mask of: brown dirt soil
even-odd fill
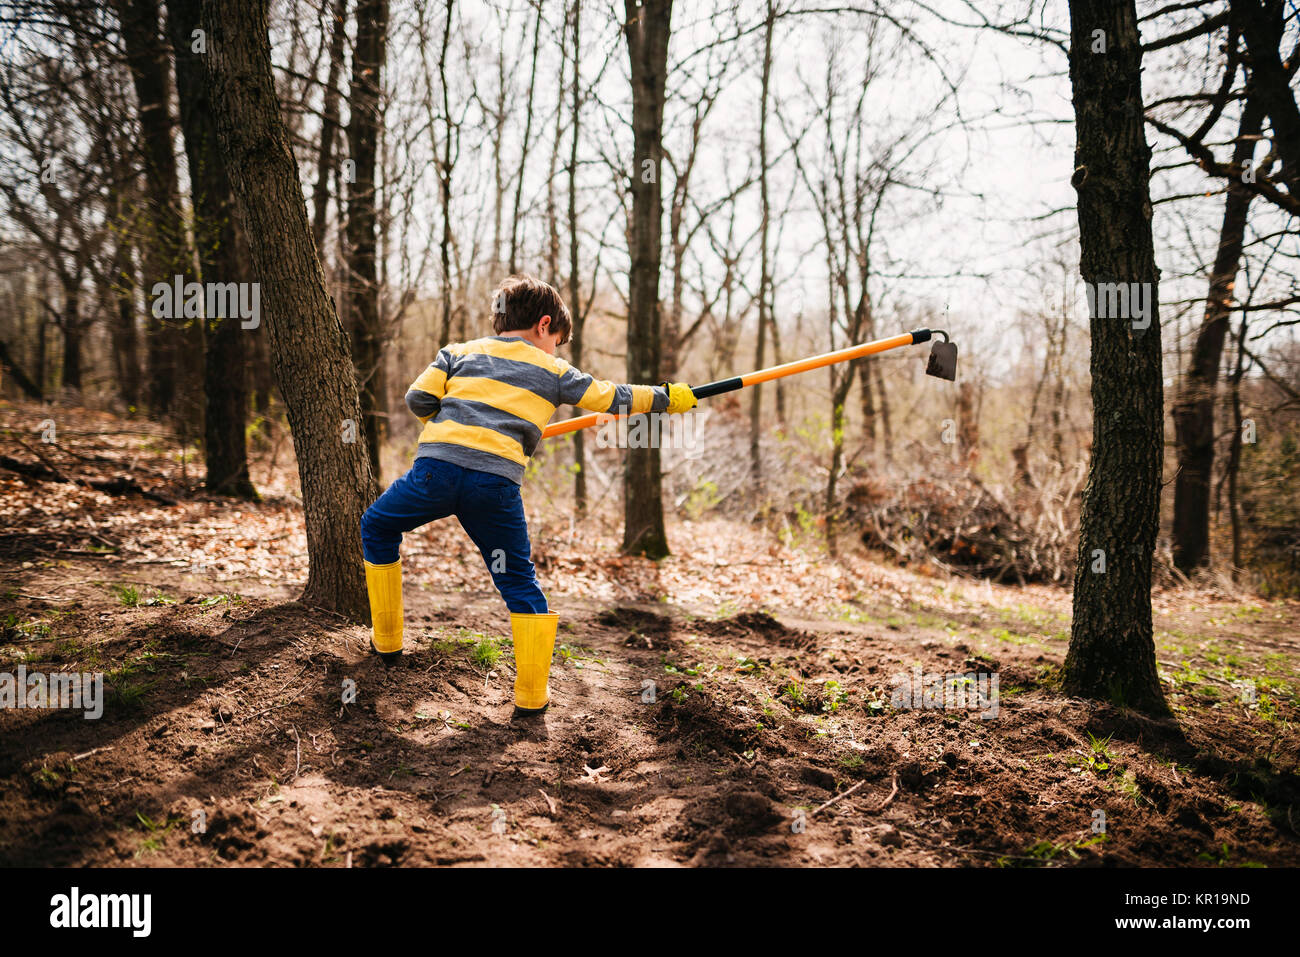
[[[1156,596],[1157,653],[1176,720],[1162,724],[1108,704],[1061,697],[1052,684],[1068,643],[1068,595],[1056,589],[991,586],[858,565],[842,576],[871,584],[803,605],[784,596],[801,560],[782,550],[756,584],[719,576],[714,597],[663,601],[664,583],[692,565],[689,555],[647,569],[542,532],[543,580],[562,619],[551,683],[553,706],[543,718],[511,723],[513,667],[503,607],[453,525],[408,539],[406,654],[392,667],[365,653],[368,631],[292,601],[303,573],[301,521],[289,490],[254,505],[211,501],[174,482],[151,482],[134,461],[129,473],[178,504],[0,472],[0,670],[105,672],[106,713],[94,722],[73,711],[0,710],[0,864],[72,866],[767,865],[1188,866],[1295,865],[1300,858],[1300,734],[1296,731],[1299,603],[1232,601],[1185,589]],[[919,666],[925,672],[999,674],[999,712],[892,708],[892,677]],[[682,522],[669,531],[684,551],[693,527]],[[752,536],[746,555],[766,554],[756,531]],[[1105,812],[1106,834],[1093,833],[1096,811]]]

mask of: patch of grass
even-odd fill
[[[105,677],[110,683],[109,692],[110,698],[115,704],[127,708],[132,708],[138,706],[153,687],[156,682],[148,681],[122,681],[115,684],[110,677]]]
[[[848,701],[848,694],[842,687],[839,682],[832,679],[825,682],[824,687],[824,695],[822,706],[823,712],[837,712],[841,706]]]
[[[496,666],[502,655],[502,651],[496,642],[488,638],[483,638],[476,643],[471,650],[470,657],[473,664],[485,670],[491,670]]]
[[[147,854],[156,852],[164,846],[166,833],[174,827],[182,819],[165,817],[160,821],[155,821],[142,812],[137,811],[136,816],[147,835],[142,841],[134,856],[138,859]]]
[[[136,607],[140,604],[141,596],[139,591],[134,585],[126,584],[124,585],[113,585],[112,589],[116,595],[119,603],[125,607]]]
[[[992,635],[998,641],[1012,644],[1018,646],[1022,646],[1032,644],[1042,644],[1035,638],[1017,634],[1010,631],[1004,628],[993,630]]]
[[[211,607],[222,604],[239,605],[244,604],[245,600],[242,596],[236,593],[223,593],[202,599],[199,603],[201,607]]]
[[[868,624],[876,620],[864,610],[846,604],[831,607],[830,616],[847,623],[862,624]]]
[[[1253,861],[1244,861],[1234,864],[1231,859],[1233,854],[1225,841],[1219,848],[1199,853],[1196,858],[1219,867],[1232,866],[1251,868],[1258,868],[1267,866],[1259,862]]]
[[[1115,757],[1109,750],[1108,746],[1112,735],[1100,740],[1089,732],[1089,753],[1079,752],[1082,756],[1082,760],[1073,762],[1074,765],[1090,771],[1097,776],[1107,775],[1113,770],[1118,770],[1115,766]]]
[[[1289,674],[1296,670],[1288,655],[1276,651],[1262,657],[1259,662],[1266,672],[1280,674]]]
[[[1123,796],[1133,801],[1135,806],[1139,807],[1148,802],[1136,780],[1136,774],[1132,771],[1125,771],[1121,777],[1115,780],[1114,785],[1115,790]]]
[[[42,791],[53,792],[59,791],[67,779],[76,773],[76,767],[70,760],[57,765],[53,768],[46,764],[32,772],[32,780],[35,786]]]
[[[1054,842],[1047,840],[1042,840],[1027,848],[1023,858],[999,857],[995,863],[1000,867],[1023,867],[1044,866],[1063,854],[1074,860],[1082,859],[1076,851],[1103,843],[1108,839],[1106,834],[1100,834],[1093,837],[1072,841]]]
[[[590,654],[591,649],[575,645],[563,644],[556,648],[555,652],[564,663],[572,664],[576,668],[583,668],[583,662],[589,661],[602,667],[606,664],[603,659]],[[677,673],[675,668],[669,673]]]
[[[1050,690],[1059,689],[1061,682],[1061,671],[1059,666],[1049,664],[1045,664],[1038,667],[1035,677],[1039,686]]]
[[[782,689],[781,694],[789,701],[792,706],[802,710],[807,710],[808,704],[808,699],[801,683],[793,681]]]
[[[11,612],[6,615],[3,621],[3,628],[0,632],[4,638],[26,641],[37,640],[46,640],[52,636],[52,628],[51,624],[38,618],[34,618],[24,622],[17,613]]]

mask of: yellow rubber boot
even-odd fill
[[[517,676],[515,682],[515,716],[541,714],[549,704],[549,671],[558,625],[558,615],[553,613],[536,614],[512,613],[511,620]]]
[[[394,658],[401,653],[403,642],[403,618],[401,558],[396,562],[383,565],[365,563],[367,583],[372,617],[373,635],[371,645],[373,650],[388,659]]]

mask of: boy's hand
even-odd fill
[[[689,385],[685,383],[665,383],[661,385],[669,390],[669,404],[666,411],[671,414],[678,413],[683,413],[697,407],[697,400]]]

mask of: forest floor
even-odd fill
[[[617,557],[613,528],[547,513],[526,489],[541,579],[562,619],[546,716],[513,724],[509,620],[479,560],[455,522],[411,534],[405,543],[407,650],[391,667],[366,653],[368,631],[294,602],[306,572],[305,540],[287,443],[260,455],[254,473],[264,501],[238,504],[193,492],[196,467],[156,425],[90,412],[0,402],[0,673],[96,672],[105,674],[104,715],[94,721],[73,710],[0,709],[0,864],[77,866],[238,865],[356,866],[501,865],[1279,866],[1300,862],[1299,602],[1265,601],[1181,588],[1154,595],[1157,658],[1175,720],[1161,723],[1104,703],[1062,697],[1053,683],[1069,642],[1069,592],[1056,587],[1004,587],[889,567],[852,554],[831,562],[810,543],[779,542],[766,530],[713,518],[671,523],[677,554],[659,563]],[[895,708],[898,677],[917,670],[947,676],[998,676],[997,708]]]

